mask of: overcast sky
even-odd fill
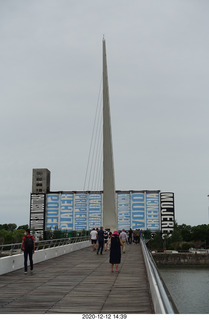
[[[209,223],[208,210],[209,178],[209,39],[209,0],[82,0],[0,0],[0,105],[1,109],[0,130],[1,163],[0,170],[0,223],[15,223],[19,225],[29,223],[30,193],[32,189],[32,168],[48,168],[51,172],[51,190],[82,190],[83,186],[102,72],[102,39],[104,34],[106,40],[113,142],[116,190],[152,190],[171,191],[175,193],[176,220],[180,224],[184,223],[194,225]]]

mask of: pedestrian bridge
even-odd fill
[[[109,255],[108,251],[104,251],[103,255],[98,255],[92,250],[91,246],[47,260],[35,264],[33,274],[24,275],[23,268],[0,276],[0,313],[3,314],[31,314],[82,313],[127,313],[137,314],[170,313],[174,313],[171,305],[169,311],[160,311],[156,299],[161,300],[163,294],[152,294],[158,286],[155,281],[150,286],[150,272],[147,265],[146,258],[144,260],[144,244],[140,244],[127,245],[126,253],[122,254],[121,263],[119,266],[120,274],[110,273]],[[22,257],[22,266],[23,264],[23,255]]]

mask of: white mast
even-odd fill
[[[105,229],[109,228],[111,232],[117,229],[117,220],[115,204],[115,188],[114,169],[113,158],[112,137],[111,128],[110,109],[109,96],[108,79],[107,68],[106,51],[106,47],[105,40],[103,37],[103,225]]]

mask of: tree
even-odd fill
[[[11,231],[15,230],[17,227],[18,226],[14,223],[10,223],[8,224],[0,224],[0,230],[4,230]]]
[[[209,243],[209,225],[204,224],[202,225],[197,225],[199,226],[192,227],[192,240],[195,241],[200,241],[205,242],[205,240],[208,245]]]
[[[4,229],[0,231],[0,240],[1,244],[9,244],[14,243],[14,235],[13,231],[9,231]]]
[[[192,241],[192,227],[189,225],[183,224],[179,226],[179,230],[181,231],[182,239],[184,241],[188,242]]]
[[[182,239],[181,229],[178,225],[176,221],[175,221],[174,225],[174,229],[170,238],[170,242],[169,240],[170,244],[172,242],[180,242],[184,239]]]
[[[2,226],[2,230],[8,230],[8,224],[3,224]]]
[[[6,226],[8,226],[8,230],[7,228],[8,231],[12,231],[16,229],[17,227],[18,226],[14,223],[10,223]]]
[[[15,243],[20,243],[21,242],[24,235],[24,229],[17,229],[19,230],[15,230],[14,233],[14,239]]]
[[[161,250],[163,249],[163,244],[164,242],[162,238],[162,233],[160,231],[156,231],[158,232],[155,232],[154,238],[149,241],[147,245],[149,249],[153,249],[152,250],[154,249]],[[150,232],[150,236],[151,238],[151,234]]]
[[[17,230],[21,230],[19,229],[24,230],[25,230],[29,228],[27,223],[26,225],[22,225],[17,228]]]

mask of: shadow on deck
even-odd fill
[[[127,246],[126,253],[122,255],[121,263],[119,266],[120,274],[110,273],[109,252],[104,252],[103,255],[98,255],[92,251],[91,247],[77,251],[40,263],[34,265],[34,271],[33,275],[24,275],[23,269],[0,276],[0,314],[6,314],[15,313],[26,314],[30,313],[35,314],[74,313],[120,313],[149,314],[154,313],[144,261],[141,246],[133,244]]]

